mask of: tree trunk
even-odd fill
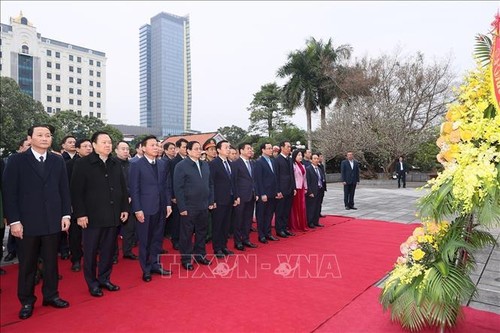
[[[308,149],[312,149],[312,138],[311,140],[312,135],[312,131],[311,118],[312,110],[306,108],[307,127],[307,147]]]
[[[321,106],[321,129],[325,129],[326,125],[326,106]]]

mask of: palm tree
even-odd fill
[[[283,103],[290,111],[302,105],[306,111],[308,147],[311,147],[311,113],[317,111],[318,102],[317,77],[317,63],[314,58],[314,49],[310,48],[303,50],[298,50],[289,54],[287,63],[278,70],[277,75],[282,78],[289,77],[289,81],[283,86]]]

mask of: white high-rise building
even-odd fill
[[[87,115],[99,118],[106,122],[106,56],[104,52],[94,50],[44,37],[37,33],[36,28],[21,14],[17,17],[10,19],[10,25],[1,23],[0,64],[0,76],[12,77],[19,85],[21,90],[43,104],[46,111],[50,114],[60,111],[71,110],[83,116]]]

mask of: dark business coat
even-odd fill
[[[308,224],[309,226],[314,225],[318,225],[319,223],[322,196],[324,191],[323,185],[319,186],[320,181],[322,184],[322,179],[319,178],[313,165],[312,164],[306,168],[306,176],[308,189],[306,195],[306,209]],[[318,170],[321,174],[321,170],[318,166]],[[311,198],[311,193],[313,195]]]
[[[218,206],[223,205],[227,206],[233,204],[233,193],[232,178],[226,170],[222,160],[219,156],[209,163],[210,172],[210,176],[214,185],[214,201]],[[231,170],[232,168],[232,162],[228,161]]]
[[[131,200],[132,212],[142,211],[146,215],[154,215],[159,212],[165,215],[167,206],[171,206],[171,199],[172,193],[168,165],[164,160],[156,159],[157,173],[155,176],[154,168],[145,157],[129,164],[129,175],[128,182]]]
[[[61,156],[47,152],[43,175],[39,172],[38,162],[35,158],[30,147],[27,151],[10,156],[3,175],[4,212],[9,224],[13,222],[20,221],[23,225],[23,234],[27,236],[40,236],[53,234],[61,232],[61,217],[71,214],[71,207],[69,186],[65,163]]]
[[[409,169],[407,163],[403,161],[403,168],[401,168],[401,165],[399,161],[398,160],[395,164],[395,169],[396,173],[400,174],[407,173]]]
[[[254,182],[253,175],[251,176],[249,172],[245,163],[242,158],[239,158],[233,162],[232,166],[234,182],[234,198],[240,198],[240,202],[247,202],[255,200],[255,186]],[[253,161],[250,161],[251,169],[255,170]]]
[[[94,151],[91,154],[76,161],[73,170],[71,182],[71,195],[74,217],[77,218],[88,216],[88,228],[116,227],[121,224],[120,217],[120,213],[129,211],[128,197],[126,181],[121,168],[120,162],[113,157],[108,157],[105,164],[101,159]]]
[[[306,168],[306,176],[308,188],[307,190],[306,197],[310,195],[311,193],[315,196],[318,196],[320,190],[325,190],[323,188],[323,187],[320,189],[318,185],[319,182],[317,173],[316,172],[313,165],[312,164]],[[321,172],[321,168],[318,168],[319,172]]]
[[[174,186],[173,186],[179,212],[194,210],[207,210],[209,205],[214,204],[214,188],[212,180],[210,176],[210,170],[207,162],[199,160],[202,175],[201,176],[198,168],[195,162],[188,157],[176,164],[174,172]]]
[[[272,157],[270,160],[274,169],[272,171],[268,163],[264,157],[261,157],[255,161],[254,165],[255,167],[254,178],[256,193],[259,197],[265,195],[269,198],[275,198],[277,194],[278,190],[278,186],[275,172],[276,170],[275,161]]]
[[[318,164],[318,168],[319,167],[322,174],[323,184],[323,188],[326,193],[327,190],[326,173],[325,169],[325,165],[323,164]]]
[[[275,160],[277,183],[278,187],[277,191],[282,193],[284,196],[293,194],[295,187],[295,180],[292,162],[290,158],[286,159],[280,153]]]
[[[355,160],[353,160],[353,168],[351,168],[349,161],[346,159],[341,162],[341,174],[342,182],[344,182],[347,184],[355,184],[359,182],[359,162]]]

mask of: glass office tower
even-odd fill
[[[162,136],[178,134],[191,130],[191,71],[189,25],[189,16],[181,17],[166,13],[161,13],[151,18],[151,23],[140,27],[140,118],[141,126],[161,128]]]

